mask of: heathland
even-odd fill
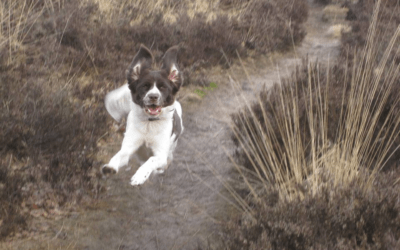
[[[382,0],[377,8],[374,0],[354,1],[260,0],[182,1],[156,0],[152,1],[56,0],[4,0],[0,4],[0,240],[6,243],[38,237],[51,229],[32,224],[32,219],[61,220],[91,204],[107,202],[108,193],[112,193],[98,170],[103,163],[104,143],[110,143],[113,124],[103,105],[104,94],[124,83],[126,69],[141,43],[151,48],[157,61],[170,46],[180,45],[179,61],[185,77],[184,89],[200,88],[211,83],[216,70],[226,72],[240,61],[292,51],[305,39],[309,4],[318,5],[320,10],[333,5],[343,10],[348,29],[341,29],[339,55],[328,65],[305,59],[290,76],[263,90],[251,100],[247,100],[248,106],[231,115],[228,150],[234,152],[232,169],[224,173],[230,176],[224,197],[240,209],[223,221],[220,237],[226,249],[400,249],[400,193],[399,150],[399,43],[400,3],[396,0]],[[189,150],[178,149],[175,162],[191,169],[197,177],[195,167],[201,161],[178,157]],[[187,108],[186,124],[197,124],[195,108]],[[66,234],[67,247],[79,249],[81,245],[73,243]],[[190,97],[192,105],[202,105],[201,98]],[[155,190],[169,191],[159,182],[154,182]],[[50,236],[51,240],[63,236],[62,228]],[[178,194],[186,197],[193,187],[186,187]],[[229,156],[211,162],[211,165],[229,161]],[[197,129],[207,134],[205,119]],[[217,144],[208,146],[194,135],[205,148],[220,148]],[[216,89],[229,86],[216,81]],[[157,208],[149,207],[149,211],[163,210],[161,203]],[[205,249],[216,245],[212,243],[198,246]],[[189,135],[180,142],[188,146]],[[329,22],[322,16],[319,22]]]

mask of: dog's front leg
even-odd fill
[[[140,147],[143,142],[143,139],[140,134],[134,129],[133,120],[133,116],[132,111],[128,116],[126,130],[120,151],[115,155],[112,158],[109,163],[102,167],[102,173],[105,174],[114,173],[118,172],[119,168],[120,168],[128,164],[130,156]]]
[[[156,155],[151,157],[139,168],[135,174],[131,179],[131,185],[135,186],[143,184],[149,177],[153,172],[163,168],[167,165],[167,155],[165,154],[161,155]]]

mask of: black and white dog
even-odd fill
[[[102,174],[116,173],[122,167],[128,164],[129,158],[140,146],[144,144],[152,150],[153,154],[137,171],[131,179],[131,185],[140,185],[144,183],[153,172],[160,173],[164,172],[173,159],[172,155],[177,143],[178,136],[183,132],[182,117],[182,109],[180,103],[175,100],[175,96],[183,82],[183,78],[176,63],[178,48],[177,46],[171,47],[165,54],[163,58],[161,70],[152,70],[153,57],[150,51],[142,44],[139,50],[132,62],[127,71],[127,84],[107,94],[105,98],[105,105],[107,110],[114,119],[119,122],[122,118],[127,117],[126,130],[120,151],[112,157],[109,163],[102,167]]]

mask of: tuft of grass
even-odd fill
[[[233,131],[233,139],[238,148],[237,154],[242,164],[256,172],[259,179],[265,184],[270,183],[279,186],[283,198],[290,198],[292,192],[286,188],[289,183],[294,181],[299,186],[310,173],[316,173],[321,169],[329,171],[334,179],[335,186],[349,184],[354,180],[361,168],[377,171],[383,167],[391,154],[399,155],[392,148],[396,141],[399,133],[398,98],[399,67],[396,61],[387,61],[399,36],[400,28],[398,28],[380,61],[375,61],[376,49],[379,45],[379,39],[376,35],[376,18],[369,29],[369,40],[363,51],[356,59],[352,69],[337,66],[324,68],[317,64],[307,64],[297,69],[292,78],[284,81],[270,90],[265,90],[257,97],[258,101],[232,117],[234,122]],[[313,183],[312,194],[318,185],[318,177]],[[362,182],[366,189],[370,187],[370,182]]]
[[[0,60],[1,64],[9,65],[15,62],[18,57],[17,52],[25,49],[24,43],[26,42],[27,34],[32,28],[42,13],[43,9],[38,1],[17,1],[5,0],[0,3],[0,52],[3,56]]]
[[[379,0],[368,33],[364,49],[353,57],[353,62],[326,67],[306,62],[292,76],[269,90],[262,91],[255,102],[233,115],[232,138],[236,146],[236,166],[242,180],[246,185],[245,197],[237,200],[242,205],[244,213],[230,226],[237,236],[229,239],[232,249],[295,249],[326,248],[330,249],[381,248],[387,249],[399,245],[398,233],[400,228],[395,222],[400,219],[400,209],[396,193],[398,193],[396,162],[400,160],[399,147],[400,118],[399,103],[400,66],[393,55],[398,55],[399,25],[382,53],[380,48],[381,38],[378,27]],[[384,167],[395,170],[388,175],[381,171]]]

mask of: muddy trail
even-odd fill
[[[248,59],[241,65],[234,65],[228,70],[212,69],[208,78],[218,86],[213,91],[205,89],[203,98],[195,93],[195,87],[185,87],[178,96],[183,108],[183,122],[185,130],[179,140],[172,164],[164,174],[151,176],[145,184],[139,187],[130,187],[129,180],[140,165],[140,156],[131,160],[129,166],[122,169],[118,174],[102,180],[103,184],[107,189],[96,202],[72,214],[67,218],[50,221],[35,219],[34,224],[38,225],[45,223],[49,227],[47,235],[39,238],[10,243],[5,249],[152,249],[223,249],[222,228],[233,208],[220,194],[228,195],[219,179],[228,180],[233,167],[224,149],[229,153],[233,153],[233,145],[230,138],[230,115],[245,104],[236,98],[236,93],[232,85],[233,81],[239,84],[242,93],[248,100],[252,100],[259,89],[279,81],[280,77],[289,75],[304,57],[324,63],[334,60],[338,53],[339,39],[335,32],[333,24],[344,23],[342,11],[324,12],[323,7],[310,2],[310,11],[307,23],[307,35],[301,45],[289,53],[270,55],[256,59]],[[119,150],[123,133],[112,131],[103,143],[99,158],[106,162]],[[246,77],[245,68],[250,78]]]

